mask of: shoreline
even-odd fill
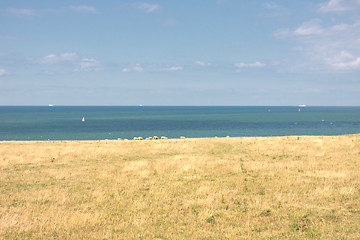
[[[124,139],[118,138],[119,139],[114,139],[82,140],[28,140],[0,140],[0,143],[14,143],[27,142],[31,143],[40,142],[100,142],[104,141],[105,142],[158,142],[176,140],[190,140],[213,139],[248,139],[263,138],[267,139],[274,138],[286,138],[315,137],[313,138],[320,137],[333,137],[356,136],[360,136],[360,133],[356,133],[354,134],[329,135],[295,135],[273,136],[250,136],[230,137],[232,136],[220,137],[216,136],[210,137],[186,137],[172,138],[160,139],[162,138],[156,139],[145,139],[147,138],[139,139]]]

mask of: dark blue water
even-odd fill
[[[181,136],[191,137],[258,136],[312,135],[336,135],[360,133],[360,107],[232,107],[118,107],[72,107],[66,106],[43,107],[36,106],[32,107],[0,107],[0,140],[90,140],[126,138],[130,139],[136,136],[146,137],[151,136],[166,136],[170,138],[177,138]],[[85,122],[80,121],[85,117]]]

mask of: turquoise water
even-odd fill
[[[15,107],[0,107],[0,140],[92,140],[126,138],[131,139],[136,136],[146,137],[151,136],[166,136],[170,138],[177,138],[181,136],[191,137],[258,136],[312,135],[335,135],[360,133],[360,107],[232,107],[126,107],[122,106],[116,107],[82,107],[57,106],[51,107]],[[85,122],[81,121],[84,116]]]

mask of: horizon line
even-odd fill
[[[43,105],[37,104],[33,105],[0,105],[0,107],[302,107],[300,108],[308,107],[360,107],[360,105],[305,105],[301,104],[297,105],[55,105],[57,104],[52,105],[46,104]]]

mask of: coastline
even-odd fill
[[[0,140],[0,144],[3,143],[23,143],[30,142],[28,143],[57,142],[113,142],[163,142],[167,141],[188,140],[192,140],[190,141],[205,139],[260,139],[283,138],[288,138],[286,139],[295,138],[322,138],[333,137],[360,136],[360,133],[356,133],[355,134],[351,134],[329,135],[297,135],[275,136],[246,136],[234,137],[230,136],[222,137],[215,136],[209,137],[188,137],[170,138],[162,139],[160,138],[156,140],[152,139],[153,140],[146,139],[146,137],[141,137],[144,138],[140,140],[138,139],[124,139],[120,138],[116,139],[109,139],[87,140],[32,140]]]

